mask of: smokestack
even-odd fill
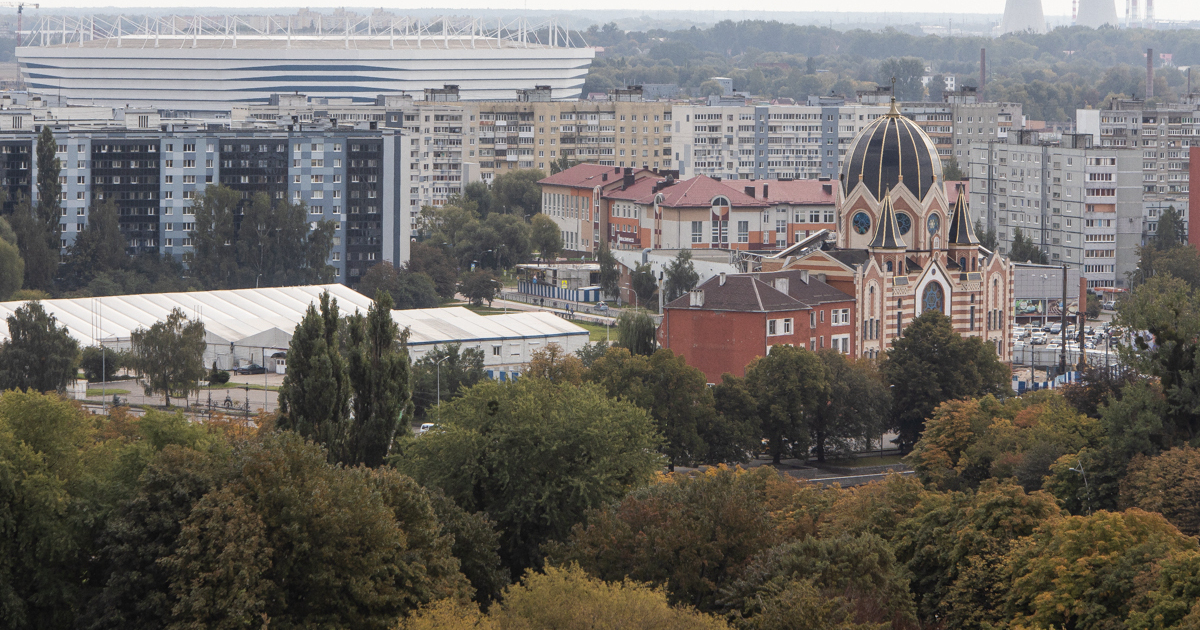
[[[1077,24],[1078,8],[1078,0],[1072,0],[1072,25]]]
[[[980,60],[980,78],[978,90],[978,97],[981,102],[986,102],[984,97],[985,93],[986,75],[986,48],[981,48]]]
[[[1129,23],[1129,27],[1136,27],[1140,26],[1139,9],[1138,0],[1129,0],[1130,2],[1128,13]]]
[[[1148,47],[1147,52],[1146,81],[1146,99],[1151,99],[1154,95],[1154,76],[1153,49]],[[1147,1],[1147,8],[1149,11],[1149,4],[1150,0]]]
[[[1146,0],[1145,7],[1145,27],[1151,29],[1155,27],[1154,17],[1153,0]]]

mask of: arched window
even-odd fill
[[[729,207],[731,204],[727,198],[723,196],[717,196],[713,198],[711,206],[716,207]]]
[[[965,272],[966,271],[968,271],[966,263],[966,257],[960,257],[959,262],[960,269]]]
[[[893,262],[891,261],[887,261],[886,264],[886,271],[890,273],[893,272]]]
[[[940,284],[936,282],[932,282],[926,286],[922,296],[922,312],[932,310],[936,310],[944,312],[944,305],[945,299],[944,292]]]

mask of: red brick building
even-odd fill
[[[664,317],[658,333],[660,345],[684,356],[688,364],[702,370],[710,383],[719,383],[724,372],[744,377],[746,366],[757,357],[765,356],[772,345],[785,344],[817,350],[830,347],[851,355],[857,347],[854,298],[818,279],[804,270],[790,270],[770,273],[726,274],[711,278],[686,295],[666,305]]]
[[[565,250],[592,253],[599,249],[599,237],[607,231],[608,211],[603,197],[606,192],[626,188],[643,179],[656,176],[655,172],[645,169],[626,168],[588,164],[581,164],[539,180],[542,190],[542,213],[554,220],[561,232]]]

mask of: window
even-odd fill
[[[749,221],[737,221],[737,227],[738,232],[737,237],[737,242],[742,243],[749,243]]]
[[[703,235],[703,221],[691,221],[691,243],[702,243]]]
[[[834,325],[846,325],[850,324],[850,311],[849,307],[844,309],[833,309],[831,313],[832,318],[830,322]]]

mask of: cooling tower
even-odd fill
[[[1014,32],[1031,31],[1037,33],[1045,33],[1046,29],[1041,0],[1007,0],[1000,30],[1002,34]]]
[[[1076,25],[1094,28],[1098,28],[1105,24],[1115,27],[1119,25],[1114,0],[1079,0],[1078,15]]]

